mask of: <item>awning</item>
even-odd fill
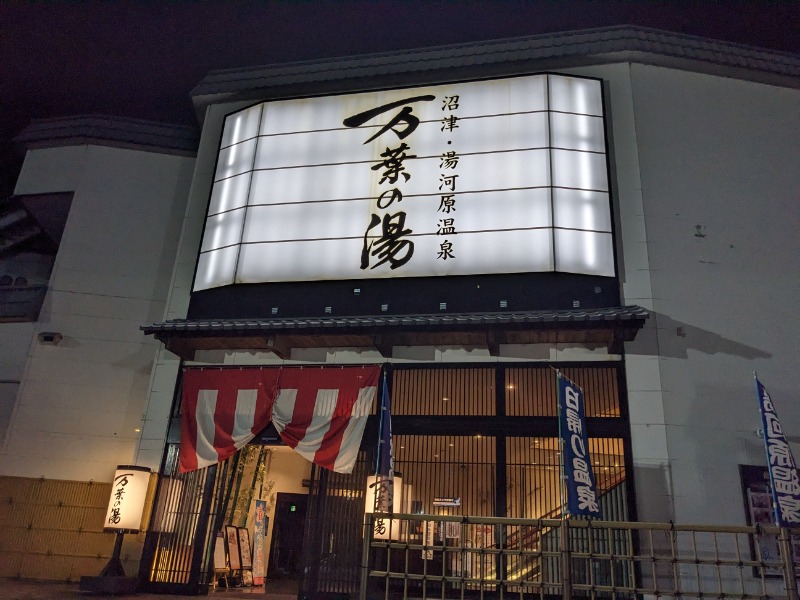
[[[143,332],[163,342],[168,350],[187,360],[192,360],[198,350],[231,350],[270,351],[286,359],[292,348],[343,347],[374,348],[389,358],[393,346],[428,346],[451,345],[475,348],[488,348],[491,355],[497,355],[501,344],[565,343],[607,347],[611,353],[620,353],[624,342],[633,340],[649,316],[648,311],[638,305],[610,308],[481,313],[358,316],[295,318],[227,319],[172,320],[141,327]]]

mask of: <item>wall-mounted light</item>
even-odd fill
[[[62,333],[56,332],[40,332],[38,335],[38,340],[40,344],[54,345],[58,345],[62,341],[63,337]]]

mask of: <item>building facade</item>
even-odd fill
[[[383,364],[391,390],[396,469],[402,473],[407,512],[536,518],[560,514],[554,369],[585,389],[591,452],[605,516],[610,519],[737,525],[752,519],[743,500],[742,468],[766,464],[751,373],[755,370],[770,390],[789,436],[800,421],[791,393],[796,389],[798,222],[799,57],[649,30],[610,29],[211,73],[191,92],[203,129],[197,145],[180,129],[78,119],[32,126],[20,137],[30,146],[13,201],[27,209],[47,194],[70,203],[59,244],[36,251],[55,258],[37,319],[2,324],[6,429],[0,471],[13,497],[46,480],[61,480],[53,489],[109,480],[117,463],[147,466],[155,472],[147,532],[130,539],[129,564],[151,588],[190,593],[208,588],[214,535],[222,524],[252,525],[253,496],[239,508],[224,490],[247,477],[267,504],[267,578],[290,576],[322,558],[325,565],[302,581],[304,593],[347,592],[349,563],[337,565],[331,547],[351,548],[347,532],[363,520],[364,485],[376,445],[377,419],[369,420],[353,475],[327,473],[297,458],[268,430],[246,458],[182,476],[178,471],[182,368],[299,368]],[[301,548],[287,540],[294,506],[310,522]],[[31,533],[22,512],[5,512],[16,528],[3,544]],[[3,559],[6,576],[26,575],[22,551]],[[82,499],[75,510],[88,524],[97,507]],[[88,562],[73,556],[66,577],[75,578]],[[388,207],[401,193],[405,224]],[[340,219],[337,244],[324,227]],[[65,554],[41,548],[42,561]],[[292,249],[271,255],[280,242]],[[73,537],[91,526],[75,524]]]

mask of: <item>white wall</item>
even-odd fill
[[[2,323],[0,327],[0,370],[0,441],[5,439],[15,404],[30,344],[36,330],[36,323]]]
[[[636,304],[653,312],[652,269],[641,179],[635,99],[633,95],[632,66],[629,62],[617,64],[571,69],[570,74],[603,78],[606,97],[606,112],[617,252],[618,270],[621,286],[622,304]],[[664,412],[655,315],[651,317],[633,342],[626,344],[625,364],[633,462],[633,472],[637,495],[638,519],[645,521],[666,521],[674,518],[666,425]]]
[[[0,474],[7,475],[82,480],[111,480],[115,465],[132,462],[143,416],[144,404],[157,345],[140,331],[139,326],[162,319],[194,159],[141,151],[88,145],[28,151],[15,194],[33,194],[74,191],[72,205],[51,277],[50,285],[38,323],[10,329],[0,325],[0,343],[25,350],[22,381],[0,457]],[[60,332],[64,339],[57,345],[40,345],[35,338],[40,331]]]
[[[180,223],[176,228],[181,232],[171,240],[175,243],[174,249],[162,258],[169,265],[164,267],[171,277],[166,303],[161,312],[149,322],[173,319],[184,319],[187,314],[192,284],[214,172],[220,134],[225,114],[246,104],[238,104],[221,107],[211,107],[207,112],[204,122],[200,145],[196,159],[192,165],[191,182],[184,200],[176,209],[180,209]],[[168,351],[159,343],[150,385],[145,391],[146,399],[141,434],[136,448],[134,460],[136,465],[148,467],[155,471],[159,470],[165,444],[170,412],[173,401],[180,360],[177,356]]]
[[[800,92],[785,88],[632,63],[571,69],[572,73],[604,78],[606,84],[619,266],[624,304],[638,304],[654,312],[634,342],[626,345],[626,368],[639,519],[688,523],[744,524],[745,520],[738,469],[739,464],[765,465],[763,443],[754,432],[761,426],[751,371],[756,369],[775,401],[785,432],[800,436],[800,408],[795,401],[800,384],[797,363],[800,249],[798,195],[800,180],[797,158],[800,153]]]
[[[676,521],[683,522],[745,523],[737,464],[765,464],[763,442],[754,434],[760,423],[752,373],[755,368],[772,396],[786,434],[800,435],[800,405],[796,402],[800,379],[797,367],[800,250],[798,192],[800,188],[800,91],[643,65],[631,65],[632,89],[658,344],[659,366]]]

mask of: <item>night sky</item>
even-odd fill
[[[659,2],[644,0],[580,2],[563,0],[497,1],[371,1],[241,2],[137,1],[31,2],[0,0],[0,198],[11,194],[21,161],[20,150],[14,150],[11,140],[31,119],[92,113],[99,113],[185,124],[196,124],[189,91],[211,70],[503,38],[614,25],[634,24],[800,54],[800,1],[729,1]]]

